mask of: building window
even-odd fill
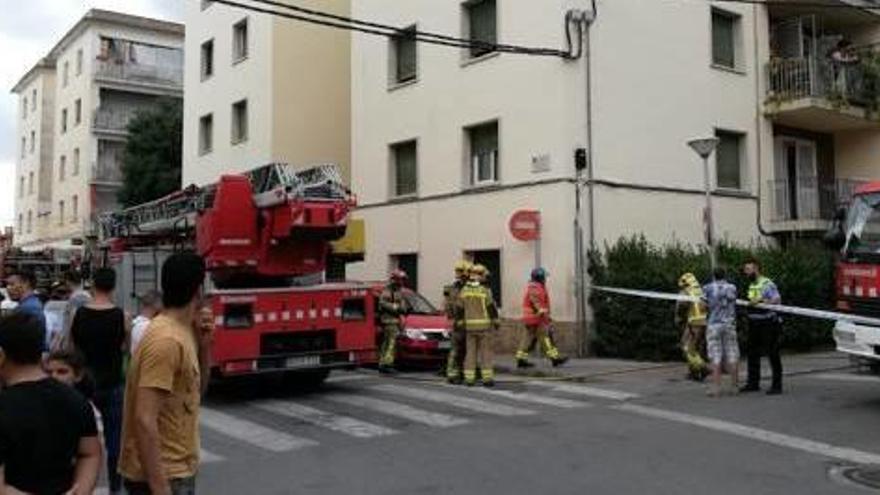
[[[69,82],[69,62],[65,61],[63,65],[63,87],[67,87]]]
[[[398,269],[403,271],[407,274],[406,287],[418,292],[418,254],[411,253],[409,254],[403,254],[391,255],[390,260],[392,269]]]
[[[469,58],[475,58],[480,57],[496,51],[494,46],[497,42],[497,25],[496,0],[472,0],[464,4],[465,19],[464,24],[467,32],[465,37],[473,40],[486,43],[493,46],[474,46],[469,49]]]
[[[21,176],[19,182],[19,197],[22,198],[24,197],[25,185],[25,180],[24,176]]]
[[[233,25],[233,63],[238,62],[248,57],[248,21],[246,18]]]
[[[28,175],[28,195],[34,194],[33,193],[34,187],[34,174],[35,173],[31,172]]]
[[[33,88],[32,92],[31,105],[31,109],[32,111],[36,110],[37,104],[37,90]]]
[[[61,199],[58,203],[58,212],[59,214],[58,219],[59,217],[58,224],[59,226],[63,225],[64,221],[65,213],[65,201]]]
[[[493,122],[471,127],[466,129],[466,135],[468,143],[468,168],[470,185],[474,186],[495,183],[499,178],[498,122]]]
[[[211,152],[213,148],[213,117],[211,113],[200,118],[199,125],[199,154],[206,154]]]
[[[75,148],[73,152],[73,165],[72,176],[78,176],[80,168],[80,148]]]
[[[717,9],[712,9],[712,63],[717,66],[730,69],[736,69],[738,65],[739,50],[741,23],[741,19],[739,15],[729,12]]]
[[[81,123],[82,117],[82,100],[78,98],[75,102],[75,108],[74,115],[75,125],[79,125]]]
[[[30,134],[30,148],[29,150],[31,154],[33,154],[35,150],[35,135],[36,137],[35,131],[31,131]]]
[[[72,195],[71,207],[72,213],[70,222],[73,224],[78,221],[78,195]]]
[[[238,144],[248,140],[248,111],[247,100],[242,100],[232,105],[232,119],[231,138],[232,144]]]
[[[23,234],[24,232],[23,228],[24,226],[24,218],[22,213],[19,213],[18,220],[18,230],[19,234]]]
[[[391,175],[393,195],[397,197],[416,195],[418,191],[417,150],[417,142],[415,140],[396,144],[390,146],[391,170]]]
[[[24,159],[26,155],[27,145],[27,140],[24,136],[21,139],[21,158]]]
[[[720,130],[715,132],[719,142],[716,151],[716,187],[726,189],[742,189],[743,185],[743,149],[745,138],[745,134]]]
[[[29,98],[25,97],[22,100],[22,119],[26,119],[27,118],[28,110],[28,99]]]
[[[211,77],[213,73],[214,45],[213,40],[205,41],[201,46],[201,79],[205,80]]]
[[[83,68],[83,49],[79,49],[77,52],[76,59],[76,75],[78,76],[82,74]]]
[[[27,216],[27,233],[29,234],[32,232],[33,214],[32,210],[29,210]]]
[[[62,182],[65,180],[66,174],[66,158],[65,154],[60,156],[59,169],[59,181]]]
[[[418,75],[417,54],[417,43],[415,37],[416,29],[415,25],[398,32],[391,40],[393,66],[392,79],[392,84],[400,84],[416,80]]]
[[[499,250],[477,250],[465,252],[465,258],[474,263],[485,266],[489,272],[488,285],[491,290],[498,308],[502,306],[502,287],[501,254]]]
[[[213,4],[213,0],[201,0],[200,5],[200,9],[203,11],[209,7]]]
[[[62,133],[66,133],[67,129],[67,122],[68,112],[66,108],[62,110],[61,119],[61,131]]]

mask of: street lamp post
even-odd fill
[[[709,160],[709,158],[717,147],[719,140],[715,137],[708,138],[699,138],[690,140],[686,143],[700,156],[703,161],[704,173],[704,188],[706,203],[706,212],[705,217],[707,233],[707,240],[710,256],[710,265],[713,278],[717,265],[715,239],[715,233],[711,194]]]

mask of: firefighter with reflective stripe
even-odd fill
[[[706,305],[702,302],[703,292],[699,282],[692,273],[685,273],[679,279],[678,284],[682,295],[697,298],[697,302],[687,302],[681,301],[676,303],[676,325],[683,326],[681,341],[681,347],[688,366],[689,378],[699,381],[704,380],[709,371],[705,355],[706,351]]]
[[[444,288],[444,309],[448,320],[452,322],[451,337],[451,347],[448,357],[446,368],[446,376],[448,381],[453,384],[460,384],[463,380],[463,368],[466,350],[466,338],[463,320],[457,316],[455,308],[456,301],[462,288],[467,284],[469,276],[468,272],[471,266],[469,262],[462,260],[456,263],[454,269],[455,279],[453,283]]]
[[[380,373],[394,373],[394,369],[396,349],[396,341],[402,327],[402,318],[407,312],[405,299],[402,294],[403,283],[407,277],[406,273],[401,270],[394,270],[390,276],[390,281],[380,295],[378,305],[380,322],[383,332],[383,341],[380,349],[379,368]]]
[[[498,325],[498,311],[490,290],[482,284],[487,271],[482,265],[474,265],[469,271],[469,281],[460,291],[456,301],[456,314],[463,320],[466,336],[466,348],[464,368],[464,375],[465,383],[469,386],[473,386],[476,381],[477,368],[479,367],[483,385],[487,387],[494,387],[494,364],[493,337]]]
[[[530,280],[525,291],[522,304],[523,315],[522,320],[525,326],[516,354],[517,368],[529,368],[534,366],[528,359],[530,352],[539,344],[543,353],[551,362],[554,367],[564,364],[569,359],[561,355],[554,343],[551,335],[550,300],[546,285],[547,272],[542,268],[535,268],[531,273]]]

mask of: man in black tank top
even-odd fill
[[[71,338],[74,345],[86,358],[86,366],[96,383],[95,405],[101,413],[104,424],[104,433],[110,490],[111,494],[120,493],[122,488],[121,479],[117,473],[117,465],[119,456],[122,416],[123,378],[123,358],[127,340],[127,324],[124,312],[114,305],[112,296],[116,280],[115,272],[109,268],[101,268],[95,272],[93,282],[94,297],[92,301],[76,311],[71,327]]]

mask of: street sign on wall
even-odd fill
[[[509,221],[509,229],[511,234],[515,239],[526,242],[539,240],[541,236],[541,216],[539,211],[533,210],[517,210],[511,217]]]

